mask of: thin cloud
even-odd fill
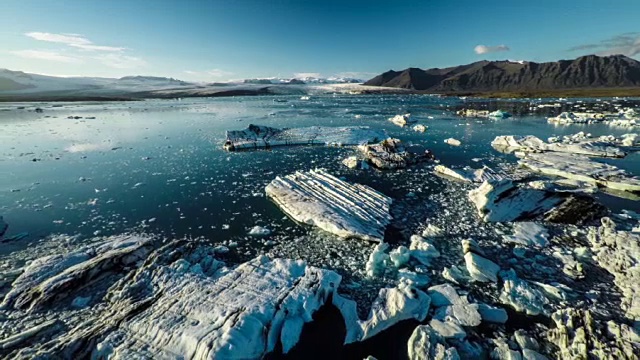
[[[628,32],[603,40],[598,43],[586,44],[576,46],[567,50],[570,51],[595,50],[594,53],[602,56],[613,55],[617,55],[619,54],[632,57],[640,54],[640,32]]]
[[[234,73],[226,71],[219,69],[213,69],[205,72],[207,74],[213,77],[220,77],[229,76],[233,74]]]
[[[343,78],[362,79],[366,79],[371,78],[377,75],[377,73],[369,72],[365,72],[349,71],[347,72],[341,72],[334,75],[333,77],[338,78]]]
[[[36,40],[62,44],[76,48],[89,51],[116,52],[120,52],[126,49],[122,47],[96,45],[91,41],[82,35],[76,34],[58,34],[42,32],[29,32],[24,35],[30,37]]]
[[[205,81],[213,79],[217,79],[233,75],[233,73],[231,72],[215,68],[217,69],[213,69],[204,71],[199,71],[187,70],[183,71],[185,74],[190,75],[191,78],[196,79],[200,81]]]
[[[510,51],[509,47],[505,45],[491,46],[481,45],[477,45],[474,49],[475,53],[478,54],[482,54],[498,52],[505,51]]]
[[[60,43],[68,45],[89,45],[93,43],[81,35],[75,34],[57,34],[42,32],[29,32],[24,34],[34,39],[41,41]]]
[[[83,59],[77,57],[65,55],[58,52],[51,51],[33,50],[19,50],[15,51],[10,51],[11,54],[24,58],[44,60],[51,61],[69,63],[82,63]]]

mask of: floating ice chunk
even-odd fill
[[[459,146],[461,145],[461,141],[458,140],[453,138],[448,138],[444,140],[445,143],[450,145],[453,146]]]
[[[508,319],[508,315],[505,309],[498,307],[491,306],[486,304],[480,303],[478,306],[478,311],[483,321],[494,323],[506,323]]]
[[[555,152],[577,154],[592,156],[607,157],[623,157],[627,154],[612,143],[598,140],[588,140],[575,143],[568,143],[560,142],[548,143],[534,136],[498,136],[492,141],[491,145],[497,150],[502,152],[509,153],[516,151],[531,152]]]
[[[540,346],[536,339],[529,336],[521,329],[514,331],[514,336],[516,341],[520,347],[520,348],[524,350],[525,349],[538,350]]]
[[[497,173],[488,167],[484,167],[480,169],[472,169],[468,167],[463,168],[454,170],[443,165],[437,165],[433,168],[435,172],[452,178],[466,182],[477,182],[481,183],[488,180],[500,180],[506,178],[506,175]]]
[[[12,308],[33,310],[39,308],[49,301],[58,300],[68,293],[69,289],[86,284],[94,278],[107,271],[132,266],[145,257],[151,250],[151,239],[143,237],[129,235],[109,237],[103,244],[92,249],[79,251],[63,255],[48,256],[34,260],[14,282],[10,291],[5,297],[2,303],[2,308]]]
[[[410,258],[411,253],[407,247],[403,246],[399,246],[391,251],[389,254],[390,261],[397,269],[407,264]]]
[[[387,119],[397,125],[402,127],[405,126],[410,123],[416,122],[416,120],[411,119],[411,114],[407,113],[408,114],[399,115],[395,115],[394,117]]]
[[[478,304],[465,304],[463,305],[454,305],[444,306],[437,309],[433,317],[435,319],[443,321],[452,321],[462,326],[470,326],[472,327],[480,325],[482,319],[480,314],[478,311]]]
[[[429,324],[433,330],[437,332],[441,336],[447,339],[453,338],[454,339],[463,339],[466,337],[466,333],[462,327],[455,323],[451,321],[441,321],[436,319],[432,319]]]
[[[425,125],[419,124],[417,124],[412,127],[412,128],[414,131],[422,133],[426,132],[427,128]]]
[[[369,165],[364,161],[359,160],[356,156],[352,156],[345,158],[342,162],[342,164],[351,169],[359,168],[364,170],[369,168]]]
[[[466,266],[468,271],[470,275],[475,281],[484,282],[497,282],[497,274],[500,270],[499,266],[493,262],[479,255],[472,252],[467,252],[464,256]]]
[[[280,129],[256,125],[249,125],[248,129],[235,131],[227,131],[224,146],[225,150],[232,151],[237,150],[263,148],[278,146],[305,145],[358,145],[364,143],[378,142],[388,137],[384,130],[377,130],[366,127],[324,127],[316,126],[303,128],[285,129]]]
[[[486,181],[478,188],[469,191],[469,198],[475,205],[481,218],[485,221],[507,222],[540,219],[553,222],[570,223],[581,223],[600,215],[605,209],[591,198],[574,194],[543,191],[526,188],[518,188],[511,180],[502,180],[500,181]]]
[[[532,222],[522,222],[514,224],[514,234],[510,236],[504,235],[503,238],[504,241],[526,246],[545,247],[548,245],[548,232],[544,227]]]
[[[530,349],[523,349],[522,352],[523,360],[549,360],[547,357],[541,354],[534,350]]]
[[[512,306],[516,311],[525,313],[529,315],[545,314],[545,307],[549,302],[543,292],[531,286],[528,282],[517,277],[515,271],[511,270],[500,273],[504,281],[499,300],[504,304]]]
[[[307,172],[298,172],[282,177],[278,177],[266,187],[266,194],[288,215],[295,220],[306,224],[313,225],[344,238],[355,237],[371,241],[382,242],[385,229],[392,219],[389,210],[392,200],[388,197],[367,186],[347,183],[329,174],[323,170],[318,169]]]
[[[422,288],[428,285],[431,280],[428,274],[411,271],[407,269],[400,269],[398,272],[398,281],[405,281],[411,283],[417,287]]]
[[[417,235],[412,235],[410,239],[411,241],[410,245],[411,255],[414,258],[424,265],[430,265],[432,259],[440,256],[440,253],[431,242],[427,239],[421,236]]]
[[[586,182],[590,184],[622,191],[640,192],[640,178],[629,175],[623,170],[612,165],[594,161],[585,156],[547,153],[540,153],[536,154],[525,154],[518,162],[522,165],[534,171],[547,175],[558,176],[570,179]]]
[[[429,325],[421,325],[415,328],[407,344],[408,350],[408,356],[410,360],[429,360],[433,359],[444,360],[459,360],[460,358],[456,349],[456,348],[448,346],[444,338]]]
[[[488,117],[489,115],[489,111],[487,110],[464,109],[462,109],[456,112],[456,114],[461,116],[468,117]]]
[[[436,285],[429,288],[427,292],[431,298],[431,302],[434,307],[438,307],[452,305],[463,305],[469,303],[466,297],[459,296],[455,289],[449,284],[444,284]]]
[[[345,344],[351,343],[364,340],[373,336],[395,324],[403,320],[412,319],[422,321],[426,318],[430,304],[430,297],[426,294],[408,282],[400,281],[396,287],[392,288],[384,288],[380,290],[378,296],[374,301],[367,320],[359,320],[357,317],[355,301],[347,300],[336,294],[333,296],[333,303],[341,312],[344,318],[347,329],[347,334],[345,340]]]
[[[378,297],[373,304],[368,319],[360,324],[361,326],[363,335],[361,340],[369,338],[386,329],[392,325],[400,321],[412,318],[421,321],[425,319],[429,309],[430,301],[430,297],[410,284],[401,282],[394,288],[385,288],[380,290]]]
[[[461,266],[453,265],[450,267],[445,267],[442,272],[442,276],[447,280],[454,283],[461,285],[462,284],[467,284],[471,280],[471,276],[466,269],[466,267]]]
[[[381,169],[393,169],[404,168],[409,165],[433,159],[433,155],[430,151],[420,147],[414,147],[407,149],[399,139],[389,138],[377,144],[361,145],[357,147],[363,154],[366,159],[375,167]]]
[[[368,260],[365,266],[366,273],[368,277],[378,277],[384,275],[388,261],[389,261],[389,255],[385,252],[390,246],[386,243],[381,243],[376,245],[374,249],[369,256]]]
[[[497,110],[493,112],[490,112],[487,116],[492,119],[503,119],[508,118],[512,116],[510,113],[500,110]]]
[[[442,229],[434,225],[430,224],[429,223],[425,229],[424,229],[422,233],[422,237],[429,238],[439,237],[444,235],[444,233]]]
[[[267,228],[259,226],[253,226],[248,233],[249,235],[259,237],[267,236],[271,234],[271,230]]]
[[[491,357],[494,359],[505,360],[522,360],[522,355],[516,350],[510,349],[508,344],[504,340],[501,339],[493,341],[496,346],[491,353]]]

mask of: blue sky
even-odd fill
[[[192,0],[186,1],[164,0],[3,0],[0,15],[0,68],[55,75],[117,77],[136,74],[166,76],[195,81],[211,81],[257,77],[287,77],[307,73],[324,76],[349,75],[366,78],[390,69],[445,67],[486,59],[550,61],[593,53],[603,54],[622,53],[640,59],[640,0],[568,0],[506,1],[424,0],[420,1],[276,0]]]

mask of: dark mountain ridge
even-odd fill
[[[545,63],[501,61],[481,61],[449,68],[435,68],[424,70],[412,67],[402,71],[390,70],[367,81],[364,85],[392,87],[422,91],[443,92],[484,92],[507,91],[537,91],[598,88],[627,88],[640,86],[640,62],[622,55],[604,56],[588,55],[572,60],[563,60]]]

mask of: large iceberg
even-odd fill
[[[302,128],[282,129],[250,124],[246,130],[227,131],[224,145],[224,149],[230,151],[248,149],[266,148],[278,146],[305,145],[328,145],[332,146],[355,145],[359,145],[365,143],[371,143],[380,141],[388,137],[384,130],[378,130],[363,126],[355,127],[329,127],[315,126]]]
[[[335,177],[323,170],[317,169],[306,172],[298,172],[282,177],[278,177],[266,186],[266,194],[290,217],[299,222],[315,226],[344,238],[355,237],[370,241],[383,242],[385,229],[392,219],[389,211],[392,199],[367,186],[356,184],[351,184]]]

